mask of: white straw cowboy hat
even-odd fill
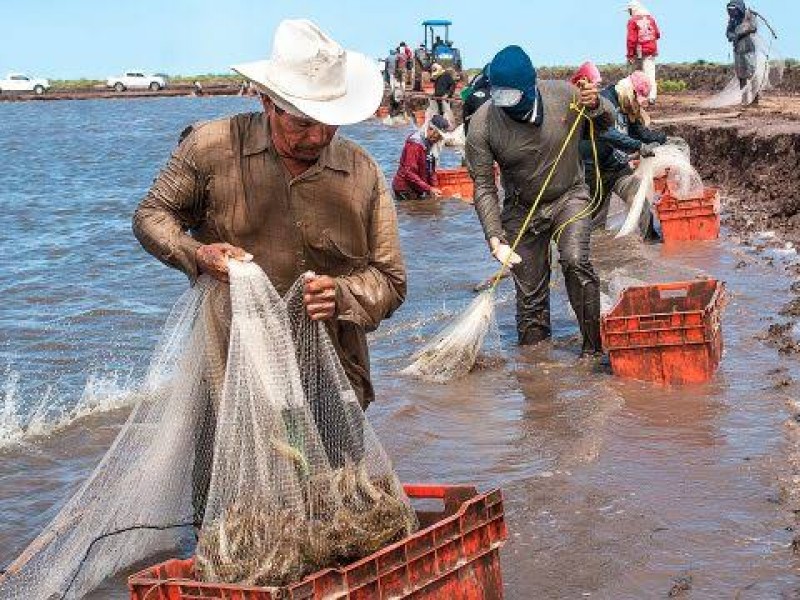
[[[272,54],[269,59],[232,66],[232,69],[254,83],[260,90],[272,98],[278,106],[288,111],[301,114],[328,125],[342,125],[360,122],[372,116],[382,101],[384,90],[383,78],[376,62],[362,54],[345,50],[310,20],[283,20],[278,26],[274,36]]]

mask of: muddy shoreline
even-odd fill
[[[726,114],[731,116],[717,118],[713,112],[708,113],[703,120],[667,123],[663,127],[669,134],[682,136],[688,141],[692,151],[692,162],[706,182],[723,188],[728,196],[723,215],[724,224],[746,241],[756,234],[767,231],[775,231],[775,241],[800,245],[800,99],[773,97],[763,101],[760,107],[742,109],[729,109]],[[692,119],[704,114],[690,104],[678,107],[666,105],[656,116],[666,120],[679,121],[681,112]]]
[[[197,96],[192,85],[181,84],[171,85],[158,91],[142,90],[128,90],[121,92],[108,88],[94,88],[52,89],[44,94],[4,92],[0,94],[0,102],[45,101],[101,99],[125,99],[188,96]],[[240,91],[240,85],[203,85],[201,96],[238,96]]]
[[[658,64],[657,78],[674,86],[683,86],[686,92],[671,92],[680,95],[700,92],[709,93],[722,89],[733,76],[732,66],[705,63],[683,64]],[[117,92],[104,87],[61,89],[53,89],[40,96],[30,93],[0,93],[0,102],[72,100],[89,99],[124,99],[146,97],[166,97],[186,95],[193,95],[193,86],[189,84],[173,84],[164,89],[154,92],[148,90]],[[800,94],[800,65],[791,62],[785,68],[782,81],[777,89],[783,94]],[[239,94],[240,84],[212,83],[203,85],[203,95],[216,96],[233,96]],[[543,67],[539,69],[539,77],[543,79],[569,79],[576,69],[576,65],[563,67]],[[616,81],[628,75],[630,69],[625,65],[602,65],[600,68],[605,81]],[[412,109],[416,110],[428,99],[423,93],[412,94]]]

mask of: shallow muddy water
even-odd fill
[[[674,249],[596,237],[593,254],[606,290],[629,277],[653,283],[710,276],[726,281],[730,300],[723,321],[725,353],[717,378],[708,385],[668,388],[614,379],[606,366],[578,361],[579,340],[560,277],[553,281],[554,342],[532,350],[516,349],[510,283],[499,294],[500,337],[506,361],[447,385],[426,384],[397,375],[430,333],[441,327],[473,298],[472,287],[494,271],[473,208],[457,201],[399,205],[400,228],[411,281],[407,303],[372,336],[372,355],[378,398],[368,413],[404,481],[473,483],[482,488],[503,487],[510,537],[502,555],[507,598],[664,598],[671,592],[690,598],[800,598],[799,559],[791,552],[796,503],[793,480],[799,467],[796,425],[798,364],[760,339],[790,296],[785,257],[770,261],[725,240]],[[184,277],[141,251],[129,230],[131,213],[187,123],[257,108],[252,101],[237,98],[20,103],[0,106],[0,153],[9,158],[0,174],[0,248],[6,260],[0,274],[0,337],[4,386],[0,426],[0,564],[8,563],[52,516],[102,456],[125,417],[167,311],[186,284]],[[406,131],[383,127],[373,122],[345,129],[392,173]],[[92,597],[122,599],[128,594],[120,577]],[[446,153],[445,163],[456,164],[456,156]]]

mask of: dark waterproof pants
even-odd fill
[[[516,290],[518,340],[521,345],[533,345],[551,336],[550,314],[550,241],[564,224],[581,215],[564,228],[558,240],[559,261],[564,274],[569,301],[576,315],[583,338],[583,353],[601,352],[599,319],[600,315],[599,281],[590,260],[590,240],[591,220],[588,211],[590,201],[587,186],[581,185],[569,191],[556,201],[539,206],[517,249],[523,261],[513,268]],[[515,240],[530,207],[508,200],[503,212],[503,226],[509,238]]]

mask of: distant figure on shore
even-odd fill
[[[203,95],[203,89],[202,84],[198,81],[194,81],[193,84],[193,92],[192,92],[194,96],[199,96]]]
[[[398,68],[399,80],[406,86],[411,87],[412,83],[414,67],[414,57],[410,47],[407,46],[405,42],[401,42],[398,48],[398,53],[399,57],[398,62]]]
[[[439,114],[445,116],[445,111],[444,102],[445,98],[452,99],[456,86],[456,81],[450,69],[446,69],[437,63],[433,63],[432,68],[431,79],[435,82],[434,91],[434,98],[436,102]]]
[[[743,0],[732,0],[727,5],[729,20],[726,33],[727,39],[733,44],[735,74],[739,82],[740,89],[744,89],[748,83],[756,74],[757,63],[756,54],[757,50],[755,40],[758,26],[755,14],[747,8]],[[752,103],[757,103],[759,99],[757,91]],[[744,97],[743,98],[743,103],[749,104]]]
[[[408,137],[403,148],[400,159],[399,166],[392,183],[393,191],[397,200],[405,200],[435,197],[440,197],[442,192],[437,186],[437,178],[436,173],[438,152],[444,139],[445,132],[450,129],[450,125],[446,119],[440,115],[435,115],[417,131]]]
[[[423,80],[423,73],[428,62],[428,55],[424,43],[420,43],[414,54],[414,72],[413,91],[418,92],[422,92]]]
[[[392,81],[389,92],[388,104],[389,108],[389,116],[393,118],[397,117],[404,116],[405,112],[405,91],[402,83],[393,78]]]
[[[627,9],[630,16],[627,26],[627,59],[633,71],[643,71],[650,81],[651,90],[648,99],[651,104],[655,103],[657,96],[656,63],[656,58],[658,54],[658,41],[660,37],[660,31],[656,21],[647,8],[638,0],[629,0]]]
[[[384,80],[391,90],[397,78],[396,79],[398,60],[398,53],[397,49],[390,49],[386,62],[384,74]]]

